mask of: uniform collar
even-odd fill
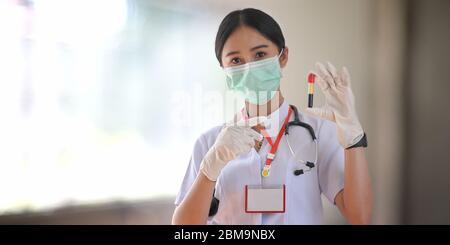
[[[266,129],[267,134],[272,137],[276,137],[278,135],[279,131],[281,128],[285,119],[288,114],[289,106],[288,102],[285,99],[284,101],[279,108],[278,108],[269,115],[267,116],[267,120],[263,122]],[[242,114],[246,115],[247,115],[247,110],[246,112],[245,106],[241,111]]]
[[[282,126],[285,119],[288,114],[289,106],[288,102],[285,100],[278,109],[271,113],[271,114],[267,116],[267,120],[264,123],[265,129],[266,127],[266,132],[272,137],[276,137],[278,134]]]

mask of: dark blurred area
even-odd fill
[[[402,223],[409,224],[450,224],[450,218],[450,147],[450,108],[450,95],[450,77],[446,74],[450,67],[449,59],[450,55],[450,2],[441,0],[424,1],[414,0],[407,2],[407,46],[405,60],[406,66],[404,84],[404,98],[405,108],[403,116],[405,117],[404,138],[403,170],[401,176],[404,184],[402,204],[403,208],[402,217]]]

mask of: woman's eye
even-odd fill
[[[231,61],[232,64],[239,64],[241,61],[241,59],[239,58],[233,58]]]
[[[256,55],[257,60],[258,59],[262,58],[267,54],[264,52],[257,52]]]

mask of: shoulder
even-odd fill
[[[215,142],[218,135],[223,127],[223,125],[217,125],[203,132],[197,139],[195,144],[196,148],[200,147],[205,149],[209,149]]]
[[[335,137],[336,131],[336,126],[335,122],[308,115],[308,114],[301,112],[299,112],[299,117],[301,121],[306,123],[310,125],[313,128],[317,138],[320,142],[320,138],[324,137],[327,138],[331,137]]]

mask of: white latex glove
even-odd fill
[[[346,148],[355,144],[364,136],[364,132],[358,119],[356,112],[354,95],[351,89],[350,76],[346,67],[343,67],[341,71],[337,71],[335,67],[331,63],[327,62],[326,68],[322,63],[317,62],[316,65],[317,73],[315,73],[317,77],[317,82],[322,91],[325,96],[325,105],[320,108],[308,108],[304,111],[311,115],[335,122],[337,126],[337,137],[342,147]]]
[[[223,167],[230,161],[234,159],[241,154],[249,152],[255,145],[255,140],[259,141],[263,140],[263,136],[251,128],[252,127],[265,121],[267,117],[256,117],[246,120],[242,120],[237,123],[229,123],[224,126],[218,136],[213,146],[208,151],[202,161],[200,166],[200,170],[206,177],[212,181],[216,181]]]

